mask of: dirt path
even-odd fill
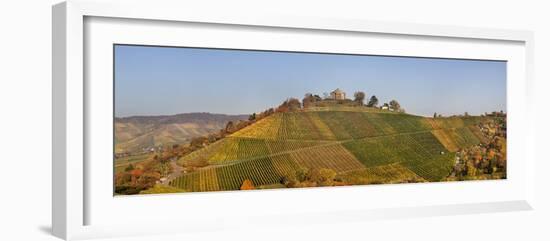
[[[161,184],[167,185],[173,180],[180,176],[181,176],[183,169],[183,167],[182,167],[176,163],[176,160],[172,160],[170,163],[171,166],[173,171],[168,175],[164,181],[165,182],[161,182]]]

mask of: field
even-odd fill
[[[378,111],[371,108],[352,108],[317,107],[300,112],[275,113],[216,142],[183,157],[176,162],[184,168],[197,162],[206,162],[206,166],[183,174],[172,181],[170,185],[188,191],[204,191],[239,190],[245,180],[249,180],[257,187],[281,187],[281,182],[284,178],[295,175],[300,170],[314,170],[329,169],[334,171],[341,182],[347,185],[361,184],[441,181],[449,175],[454,164],[455,152],[460,149],[487,141],[475,125],[484,120],[480,117],[428,118],[400,113]]]

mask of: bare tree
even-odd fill
[[[389,107],[395,111],[401,111],[401,107],[399,103],[395,100],[391,100],[389,103]]]
[[[306,93],[302,101],[304,109],[305,108],[307,108],[311,106],[314,101],[315,103],[315,100],[314,96],[310,93]]]
[[[299,100],[295,98],[289,98],[287,104],[288,102],[288,107],[290,111],[295,111],[300,109],[301,108],[301,104]]]
[[[358,91],[354,93],[354,96],[355,100],[353,100],[361,105],[363,105],[363,104],[365,97],[365,93],[361,91]]]

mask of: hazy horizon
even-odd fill
[[[443,59],[425,58],[283,52],[161,47],[115,45],[115,117],[172,115],[186,113],[205,113],[236,115],[256,113],[278,105],[290,97],[302,99],[305,93],[322,95],[338,88],[346,92],[347,98],[353,99],[354,91],[363,91],[368,96],[377,95],[380,105],[393,99],[397,99],[407,113],[430,116],[435,112],[445,115],[455,115],[467,112],[473,116],[486,112],[506,110],[506,62],[500,61]]]

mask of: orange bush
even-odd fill
[[[248,179],[247,179],[245,180],[244,180],[240,188],[242,190],[253,190],[255,189],[254,185],[252,181]]]

